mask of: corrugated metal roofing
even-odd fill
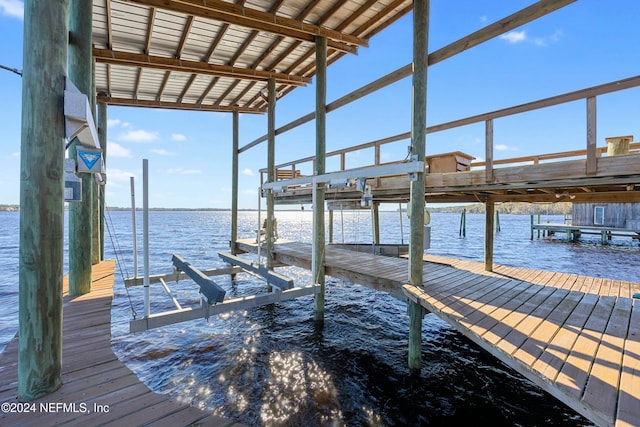
[[[142,105],[152,107],[222,111],[265,112],[266,105],[260,94],[270,77],[276,78],[278,92],[285,95],[296,87],[310,82],[315,72],[315,34],[327,36],[329,64],[367,44],[368,39],[412,9],[412,0],[239,0],[235,2],[218,0],[93,0],[93,41],[96,64],[96,88],[100,99],[114,105]]]

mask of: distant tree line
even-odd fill
[[[528,215],[535,214],[563,215],[572,213],[572,204],[569,202],[545,203],[517,203],[508,202],[504,203],[495,203],[495,210],[505,214],[517,214]],[[463,206],[463,205],[445,207],[431,208],[427,203],[427,210],[434,212],[460,212],[464,209],[469,213],[485,213],[485,206],[481,203],[476,204]]]

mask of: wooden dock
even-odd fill
[[[622,237],[629,238],[640,241],[640,231],[635,229],[603,226],[592,226],[550,223],[540,223],[532,225],[532,230],[541,230],[544,234],[551,235],[557,233],[561,233],[566,234],[568,240],[574,240],[578,238],[583,234],[588,235],[597,235],[601,236],[601,241],[604,245],[613,237]]]
[[[180,426],[242,426],[233,421],[216,416],[188,405],[175,402],[167,396],[154,393],[145,385],[116,357],[111,348],[111,304],[113,296],[115,261],[106,261],[92,267],[92,293],[71,299],[67,294],[67,281],[65,277],[64,318],[63,332],[64,336],[63,356],[62,387],[54,393],[38,399],[26,406],[19,404],[17,400],[17,372],[18,338],[14,338],[0,355],[0,400],[3,409],[0,413],[0,425],[4,427],[51,426],[165,426],[169,427]],[[18,413],[17,408],[22,408],[23,413]]]
[[[639,283],[495,265],[493,273],[485,272],[483,263],[426,255],[423,278],[424,289],[406,285],[408,266],[407,259],[385,257],[334,248],[327,246],[325,264],[327,275],[344,279],[414,301],[436,315],[505,364],[593,422],[602,426],[640,426],[640,329],[640,301],[631,298],[632,294],[640,291]],[[275,260],[309,269],[311,253],[310,245],[294,242],[279,241],[274,246]],[[253,239],[238,240],[238,247],[252,253],[257,248]]]

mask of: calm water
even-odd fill
[[[205,320],[198,320],[142,333],[127,334],[132,311],[143,313],[141,287],[125,291],[122,277],[133,274],[130,212],[110,212],[111,239],[107,238],[107,258],[119,257],[112,319],[113,344],[118,355],[154,390],[254,426],[410,426],[468,425],[468,419],[475,419],[475,425],[508,426],[582,426],[591,424],[491,358],[433,315],[427,315],[423,323],[423,368],[420,378],[409,377],[406,366],[408,320],[406,304],[368,288],[328,278],[325,327],[314,326],[312,297]],[[636,281],[640,248],[629,239],[614,239],[612,245],[601,246],[598,238],[584,237],[579,244],[568,244],[561,239],[529,241],[529,216],[501,215],[501,232],[495,236],[495,263]],[[152,212],[150,216],[151,274],[171,272],[171,253],[178,253],[200,268],[223,266],[216,253],[228,250],[230,212]],[[0,293],[0,348],[4,347],[17,330],[18,234],[19,214],[0,212]],[[432,214],[432,253],[482,261],[484,216],[467,214],[467,238],[458,238],[460,214]],[[335,242],[371,242],[371,220],[368,212],[335,214]],[[279,235],[283,238],[311,242],[311,211],[277,212]],[[408,242],[408,220],[403,217],[403,234],[400,230],[400,215],[396,212],[381,212],[382,243]],[[226,276],[215,279],[232,295],[249,295],[266,291],[264,282],[242,273],[234,285]],[[198,286],[189,281],[168,283],[183,306],[198,304]],[[240,236],[249,237],[258,223],[256,211],[240,213]],[[152,287],[152,313],[173,308],[170,301],[159,287]],[[311,283],[309,272],[294,268],[280,270],[302,285]],[[543,217],[541,221],[560,222],[560,217]]]

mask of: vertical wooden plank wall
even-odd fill
[[[61,384],[62,344],[62,301],[64,225],[64,166],[65,134],[63,100],[67,70],[67,55],[69,4],[66,0],[54,1],[24,0],[24,42],[22,92],[20,203],[19,294],[18,392],[20,401],[28,401],[58,389]]]
[[[82,203],[70,203],[69,208],[69,295],[80,295],[90,292],[91,286],[92,244],[92,214],[93,185],[94,177],[90,174],[80,174],[82,181]],[[84,0],[70,0],[68,65],[69,64],[68,76],[80,91],[90,97],[93,90],[92,81],[92,3]],[[76,155],[75,142],[69,148],[69,157],[75,159]]]
[[[413,68],[412,91],[412,120],[411,141],[412,155],[419,161],[424,161],[426,148],[426,103],[428,52],[429,0],[415,0],[413,12]],[[416,180],[411,182],[411,201],[409,264],[409,281],[411,285],[422,286],[423,264],[423,249],[425,193],[425,181],[424,172],[419,172]],[[421,305],[409,300],[408,304],[409,320],[409,347],[408,362],[410,370],[419,371],[421,363],[421,339],[423,311]]]
[[[326,153],[326,78],[327,56],[327,39],[323,37],[316,37],[316,110],[315,114],[316,128],[316,140],[315,175],[321,175],[325,173]],[[324,258],[325,246],[324,207],[325,194],[324,185],[317,189],[314,185],[313,190],[316,194],[315,200],[317,201],[313,207],[315,213],[313,228],[314,232],[315,268],[316,275],[313,279],[315,283],[321,285],[321,291],[315,295],[315,320],[320,322],[324,320],[325,284]]]

